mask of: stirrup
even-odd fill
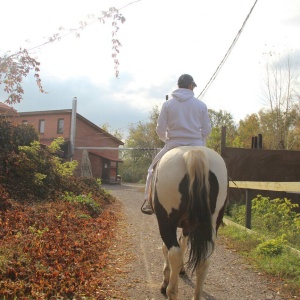
[[[143,204],[141,208],[142,213],[149,215],[152,215],[154,213],[149,203],[145,200],[143,203]],[[145,204],[146,202],[146,206]]]

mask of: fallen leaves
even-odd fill
[[[107,272],[107,267],[109,260],[108,248],[111,247],[114,236],[114,229],[118,216],[111,210],[116,204],[112,201],[108,201],[100,216],[91,218],[82,218],[78,216],[90,214],[84,206],[62,201],[53,202],[38,203],[27,205],[13,203],[10,209],[0,212],[0,298],[11,299],[56,299],[60,298],[93,299],[109,299],[115,292],[109,282],[115,280]],[[120,268],[115,268],[116,274],[121,272]]]

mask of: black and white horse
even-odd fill
[[[204,281],[208,270],[210,257],[213,252],[215,239],[218,228],[222,221],[227,195],[228,182],[226,166],[221,156],[211,149],[204,147],[185,146],[172,149],[164,155],[157,165],[154,171],[151,190],[151,202],[157,218],[160,234],[163,241],[164,266],[163,273],[163,281],[161,287],[161,292],[166,294],[169,299],[177,299],[179,273],[184,271],[184,254],[189,243],[189,253],[187,265],[197,275],[193,300],[201,299]],[[177,228],[182,228],[182,236],[177,240]]]

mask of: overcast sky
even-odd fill
[[[22,103],[13,107],[19,111],[55,110],[72,108],[72,97],[78,97],[77,112],[97,125],[108,123],[112,129],[126,133],[130,125],[140,121],[146,122],[154,105],[162,106],[166,94],[170,95],[173,90],[177,88],[177,78],[184,73],[192,74],[198,86],[194,91],[196,97],[200,94],[220,63],[242,25],[255,1],[251,0],[142,0],[138,1],[130,0],[55,0],[49,1],[25,0],[11,0],[0,3],[0,55],[8,51],[15,52],[20,46],[30,48],[42,43],[50,36],[58,32],[58,27],[73,28],[89,14],[95,14],[112,6],[119,8],[127,6],[120,11],[127,20],[120,28],[118,38],[122,44],[119,57],[120,64],[118,80],[114,75],[114,66],[111,57],[111,28],[108,21],[105,25],[97,23],[82,31],[80,39],[71,35],[57,42],[41,47],[34,52],[41,65],[41,76],[43,85],[48,94],[40,94],[31,75],[24,80],[25,94]],[[248,114],[258,112],[263,106],[261,87],[265,73],[265,64],[270,55],[265,54],[273,51],[280,54],[281,58],[289,54],[299,66],[300,50],[300,0],[259,0],[256,5],[239,39],[218,75],[201,99],[212,109],[217,110],[223,109],[231,113],[237,122]],[[0,101],[5,101],[5,94],[0,91]]]

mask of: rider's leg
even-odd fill
[[[142,212],[146,213],[147,214],[152,214],[153,212],[151,205],[150,206],[149,188],[152,178],[153,172],[153,168],[155,165],[161,158],[164,154],[173,148],[174,147],[172,147],[165,145],[165,147],[160,150],[160,151],[155,157],[153,161],[148,170],[148,174],[147,176],[145,188],[144,199],[145,204],[142,208]]]

